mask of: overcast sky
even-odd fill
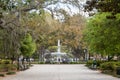
[[[82,5],[85,4],[86,0],[80,0],[79,6],[80,5],[81,6],[80,11],[78,7],[68,4],[65,4],[59,3],[52,5],[50,5],[46,8],[49,8],[53,10],[54,12],[54,9],[60,10],[58,9],[65,9],[63,10],[67,11],[67,13],[71,15],[71,16],[75,14],[80,14],[86,17],[88,17],[88,14],[83,11],[83,9]],[[62,14],[61,16],[58,16],[62,18]],[[57,15],[59,15],[58,12]],[[55,12],[54,14],[56,14]],[[63,0],[61,0],[61,1],[62,1]]]

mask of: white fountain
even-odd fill
[[[61,56],[66,55],[66,53],[61,52],[61,49],[60,40],[58,40],[58,47],[57,52],[50,53],[53,55],[56,55],[56,62],[62,62],[62,60]]]

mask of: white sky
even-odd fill
[[[54,5],[49,5],[48,8],[51,8],[53,11],[56,7],[56,9],[63,9],[68,12],[68,14],[72,15],[71,16],[75,14],[80,14],[86,17],[88,17],[88,14],[86,13],[82,10],[78,11],[80,10],[76,7],[69,4],[66,4],[58,3]],[[85,0],[80,0],[80,3],[78,4],[82,4],[81,5],[85,3],[87,1]],[[61,17],[62,19],[62,15],[60,16],[58,17],[60,18]],[[60,14],[56,14],[58,15]],[[63,0],[61,0],[61,1],[62,1]]]

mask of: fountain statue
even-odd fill
[[[57,62],[61,62],[61,58],[60,53],[61,55],[60,48],[61,48],[60,44],[60,40],[58,40],[58,44],[57,55]]]
[[[57,52],[54,52],[50,54],[52,55],[56,55],[56,60],[55,61],[59,63],[60,62],[62,62],[62,57],[60,57],[67,54],[62,52],[61,53],[61,49],[60,40],[58,40],[58,45],[57,43],[58,49],[57,47]]]
[[[58,48],[57,52],[60,53],[60,40],[58,40]]]

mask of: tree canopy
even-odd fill
[[[84,7],[85,11],[89,11],[88,12],[95,10],[96,8],[98,12],[110,12],[111,14],[112,15],[106,17],[110,19],[113,18],[115,18],[115,15],[119,13],[120,13],[120,0],[88,0],[87,2],[86,0],[86,5]]]
[[[80,2],[84,0],[0,0],[0,31],[1,35],[0,44],[1,50],[0,54],[3,54],[5,58],[6,56],[10,58],[13,57],[19,56],[20,52],[20,48],[25,46],[24,42],[26,41],[24,36],[28,33],[30,33],[30,35],[35,42],[37,46],[37,50],[40,51],[47,49],[50,46],[55,46],[57,42],[58,39],[61,39],[62,43],[72,48],[78,48],[78,46],[82,45],[81,43],[82,33],[81,31],[83,26],[85,26],[84,23],[85,22],[83,18],[79,14],[73,16],[70,12],[68,13],[67,11],[69,10],[65,10],[65,8],[60,8],[61,4],[67,7],[67,9],[71,10],[71,6],[76,8],[76,9],[80,10],[84,7],[81,6],[84,5]],[[21,39],[23,39],[23,42],[21,43]],[[61,19],[59,18],[63,18],[61,20],[57,20],[58,19]],[[24,53],[26,54],[23,49],[23,55]],[[57,19],[56,20],[56,15],[57,17]],[[27,51],[27,48],[25,47],[26,49]],[[54,8],[53,6],[54,4]]]
[[[119,36],[120,30],[120,26],[119,24],[120,20],[120,16],[119,14],[115,16],[117,16],[117,19],[106,19],[106,15],[108,15],[111,13],[104,13],[100,14],[102,13],[95,15],[94,17],[88,20],[88,22],[85,32],[85,39],[88,44],[90,51],[103,54],[105,53],[106,54],[120,54],[120,39],[119,41],[120,34]]]

